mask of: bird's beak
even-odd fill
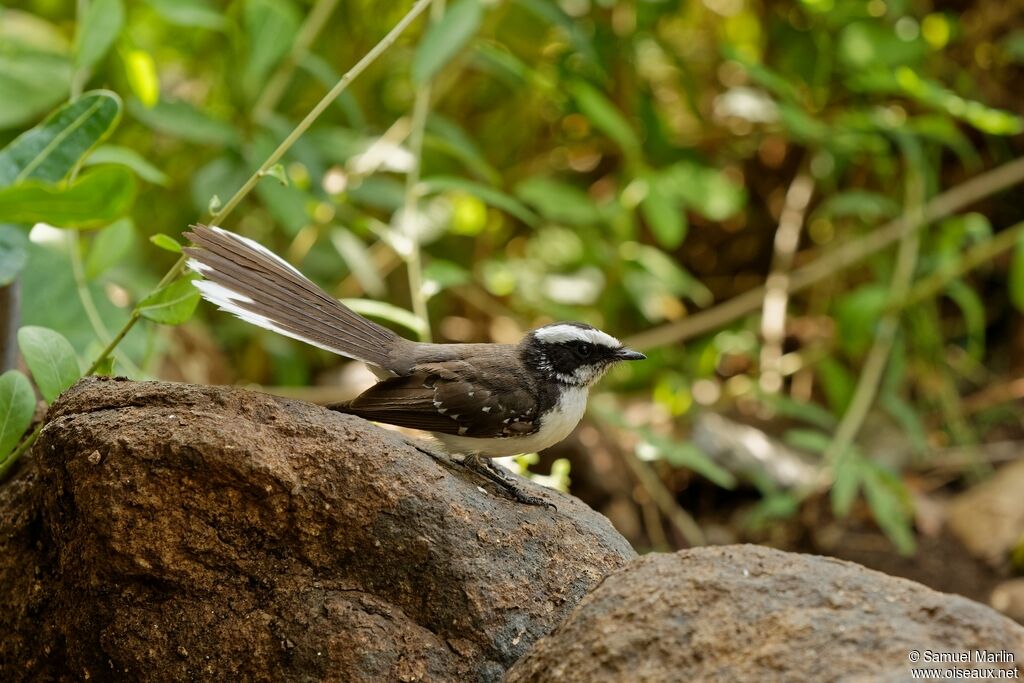
[[[642,353],[626,348],[622,348],[615,352],[614,358],[618,361],[624,361],[645,360],[646,356]]]

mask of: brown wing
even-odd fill
[[[538,429],[539,418],[535,396],[521,384],[510,382],[514,386],[499,386],[482,378],[475,366],[463,361],[450,361],[417,366],[410,375],[386,379],[378,383],[347,404],[331,407],[369,420],[429,431],[481,438],[492,438],[530,434]]]

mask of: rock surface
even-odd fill
[[[449,468],[414,449],[398,434],[304,403],[228,388],[92,379],[81,381],[50,409],[48,425],[17,476],[0,487],[0,607],[6,632],[0,640],[0,680],[193,680],[494,681],[539,638],[553,629],[606,574],[625,565],[635,553],[604,518],[573,498],[523,481],[524,489],[557,503],[558,511],[516,504],[462,470]]]
[[[912,650],[921,653],[920,667],[992,667],[1012,671],[1013,663],[932,664],[925,653],[973,653],[974,649],[1010,653],[1018,666],[1024,661],[1024,628],[986,607],[962,597],[939,593],[913,582],[884,575],[844,561],[782,552],[757,546],[724,546],[645,556],[606,578],[553,633],[540,640],[506,675],[505,683],[591,683],[665,681],[909,681]]]

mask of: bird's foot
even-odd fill
[[[528,505],[549,507],[557,512],[557,506],[543,498],[526,494],[516,485],[511,477],[501,466],[494,463],[489,459],[476,455],[465,455],[459,463],[464,467],[484,477],[501,488],[519,503]]]

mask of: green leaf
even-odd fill
[[[203,0],[146,0],[148,4],[161,16],[170,23],[181,26],[220,30],[227,26],[227,20],[215,9],[208,3]]]
[[[792,447],[812,453],[816,453],[820,454],[825,452],[831,443],[831,438],[829,435],[819,431],[807,429],[788,429],[783,436],[783,440]]]
[[[121,261],[129,252],[135,239],[135,227],[133,221],[129,218],[122,218],[112,223],[98,232],[92,242],[85,265],[85,274],[88,279],[94,279]]]
[[[434,176],[423,180],[423,186],[427,194],[449,191],[465,192],[476,197],[485,203],[503,211],[529,225],[536,226],[538,222],[538,216],[522,203],[501,191],[477,182],[451,176]]]
[[[192,317],[200,299],[200,292],[193,284],[191,277],[187,277],[175,281],[150,294],[140,301],[135,309],[142,317],[155,322],[168,325],[176,325],[184,323]]]
[[[19,329],[17,336],[19,348],[42,396],[50,404],[65,390],[77,381],[81,376],[81,370],[73,347],[63,335],[49,328],[32,326],[26,326]]]
[[[425,323],[410,311],[385,302],[367,299],[341,299],[341,303],[350,308],[358,314],[387,321],[404,327],[412,331],[418,336],[422,337],[427,331]]]
[[[40,124],[22,134],[0,152],[0,188],[30,180],[56,182],[65,178],[88,152],[112,132],[120,118],[121,102],[117,95],[108,91],[93,91],[83,95],[77,100],[61,107]]]
[[[1008,285],[1009,289],[1009,296],[1011,301],[1018,311],[1024,312],[1024,234],[1018,238],[1011,260]]]
[[[289,186],[289,181],[286,170],[282,164],[279,163],[274,165],[260,175],[264,177],[272,177],[278,180],[282,186]]]
[[[676,202],[672,201],[670,195],[666,193],[662,183],[658,177],[653,175],[648,177],[648,182],[647,192],[640,204],[640,208],[646,222],[660,245],[668,249],[673,249],[679,246],[685,237],[687,228],[684,208]]]
[[[834,473],[833,484],[830,492],[833,514],[839,518],[845,518],[850,512],[860,486],[862,475],[861,458],[856,452],[848,451],[837,459]]]
[[[692,161],[683,161],[659,171],[659,183],[668,197],[683,204],[689,209],[713,221],[723,221],[735,215],[744,208],[747,198],[745,189],[717,169]]]
[[[856,382],[848,368],[832,356],[827,356],[818,361],[816,371],[821,380],[824,391],[830,407],[835,414],[843,414],[852,398]]]
[[[778,394],[758,394],[759,400],[769,406],[780,416],[794,418],[825,430],[835,429],[836,419],[829,411],[817,404],[798,401],[787,396]]]
[[[88,69],[95,65],[105,54],[121,31],[124,21],[124,7],[121,0],[90,0],[84,15],[79,22],[74,44],[75,66],[79,69]]]
[[[593,124],[619,146],[626,155],[637,160],[641,154],[641,144],[635,132],[626,119],[605,95],[592,85],[584,81],[577,80],[569,84],[568,89],[580,110]]]
[[[243,89],[252,100],[261,90],[269,73],[291,47],[299,28],[300,17],[298,12],[292,3],[287,0],[246,0],[244,8],[244,20],[249,47],[249,52],[242,76]]]
[[[16,42],[0,41],[0,98],[0,129],[27,126],[67,98],[72,70],[69,58],[63,54],[57,54],[21,45]],[[12,9],[4,14],[3,21],[7,21],[15,13]]]
[[[110,355],[103,359],[103,360],[96,368],[93,374],[96,376],[114,376],[114,370],[115,360],[113,355]]]
[[[459,0],[448,8],[440,21],[430,25],[415,51],[412,67],[412,77],[418,83],[427,82],[460,51],[463,47],[476,33],[482,21],[483,9],[480,0]]]
[[[125,52],[123,58],[127,79],[132,91],[144,106],[152,107],[159,101],[160,91],[159,77],[153,57],[147,51],[134,49]]]
[[[22,271],[28,259],[28,238],[25,230],[11,225],[0,225],[0,287],[6,286],[12,283]]]
[[[585,192],[571,185],[551,178],[533,177],[522,182],[516,188],[516,194],[524,201],[538,210],[540,214],[549,220],[575,226],[596,224],[601,220],[601,215],[597,208]]]
[[[119,166],[105,166],[86,173],[69,186],[64,187],[33,181],[0,190],[0,222],[27,223],[45,222],[60,227],[87,227],[110,222],[123,215],[130,209],[134,199],[136,187],[135,179],[130,170]]]
[[[879,526],[901,554],[908,555],[913,553],[916,545],[910,521],[910,507],[909,496],[903,484],[898,478],[873,463],[867,462],[864,472],[863,483],[865,496],[874,517]]]
[[[15,370],[10,370],[0,375],[0,457],[5,459],[15,448],[29,427],[35,410],[36,400],[31,384],[23,374]]]
[[[182,253],[182,246],[177,240],[163,233],[159,233],[151,236],[149,239],[154,245],[160,248],[173,253]]]
[[[856,217],[865,222],[871,222],[897,215],[900,209],[899,204],[887,196],[874,192],[853,190],[839,193],[831,196],[824,201],[816,213],[821,217]]]
[[[889,300],[889,293],[885,286],[878,284],[867,284],[842,296],[836,304],[835,319],[838,326],[840,344],[847,355],[856,358],[867,352],[875,338],[876,326]]]
[[[102,145],[91,152],[84,162],[84,166],[92,166],[104,164],[119,164],[127,167],[134,171],[140,178],[155,185],[166,186],[170,183],[168,176],[138,153],[132,149],[111,145]]]
[[[703,451],[692,443],[664,440],[668,443],[662,443],[664,459],[675,467],[685,467],[705,477],[720,487],[730,489],[736,486],[736,479],[731,473],[718,465]]]
[[[194,143],[230,146],[237,144],[239,140],[239,134],[236,128],[227,122],[215,119],[186,102],[162,100],[152,107],[147,107],[134,97],[127,101],[127,109],[132,116],[153,130]]]
[[[923,103],[939,108],[955,118],[959,118],[980,131],[994,135],[1016,135],[1024,131],[1024,118],[1010,112],[989,107],[979,102],[965,99],[935,82],[922,77],[913,68],[901,67],[895,71],[895,81],[905,94]]]
[[[929,451],[925,428],[918,413],[912,405],[894,393],[888,392],[880,397],[879,403],[884,410],[898,422],[916,454],[923,455]]]
[[[946,292],[950,299],[956,303],[963,316],[967,335],[966,344],[966,352],[978,362],[983,358],[985,349],[986,317],[985,306],[978,292],[960,280],[956,280],[948,284]]]

